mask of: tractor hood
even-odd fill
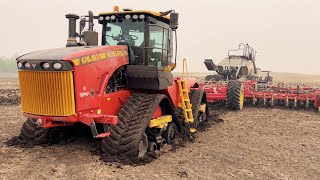
[[[26,60],[30,61],[35,60],[43,60],[52,61],[63,60],[64,58],[65,57],[73,53],[87,49],[93,48],[94,47],[86,46],[81,46],[77,47],[70,47],[58,48],[42,50],[33,52],[26,54],[23,55],[17,58],[17,60]]]
[[[18,69],[23,70],[34,70],[38,71],[57,70],[61,71],[70,70],[75,66],[80,66],[109,59],[112,58],[125,57],[128,59],[128,46],[117,45],[119,46],[88,46],[70,47],[42,50],[26,54],[21,56],[17,58],[17,63]]]

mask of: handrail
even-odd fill
[[[187,80],[189,78],[187,65],[187,61],[184,57],[183,61],[182,70],[182,79],[184,79],[184,74],[186,70]]]
[[[235,50],[229,50],[228,53],[228,57],[233,56],[229,53],[232,52],[237,52],[242,50],[243,52],[242,51],[242,56],[248,59],[248,60],[255,61],[256,59],[256,54],[257,52],[250,46],[248,44],[240,43],[239,46],[239,48]]]

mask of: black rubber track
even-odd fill
[[[138,157],[138,146],[143,134],[157,107],[160,103],[166,96],[162,94],[152,94],[136,93],[128,98],[120,110],[118,114],[119,121],[117,125],[110,126],[110,136],[102,139],[101,148],[103,151],[111,155],[132,156]]]
[[[23,140],[26,140],[32,142],[33,145],[37,145],[44,144],[48,142],[49,130],[49,129],[41,127],[41,126],[36,123],[36,121],[30,118],[28,118],[24,123],[22,126],[20,134],[20,138]]]
[[[242,89],[243,91],[243,85],[241,81],[235,80],[230,80],[228,83],[227,94],[226,101],[226,105],[227,109],[234,110],[242,110],[242,107],[240,103],[240,94]]]
[[[190,101],[192,105],[192,109],[193,117],[195,121],[194,125],[193,123],[192,126],[193,128],[197,128],[199,124],[199,119],[198,114],[199,116],[199,110],[202,103],[206,103],[206,98],[204,98],[205,92],[202,90],[191,90],[189,94]],[[208,117],[207,115],[206,117]],[[206,112],[207,114],[207,111]]]

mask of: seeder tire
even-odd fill
[[[20,138],[23,140],[29,141],[30,142],[34,145],[40,145],[48,142],[49,136],[49,129],[41,127],[40,125],[36,123],[36,120],[29,118],[23,123],[20,134]]]
[[[241,110],[243,109],[244,97],[244,87],[241,81],[236,80],[232,80],[228,82],[227,94],[226,101],[226,105],[227,109],[232,110]]]
[[[152,94],[136,93],[129,97],[121,108],[118,114],[119,121],[117,125],[110,126],[110,136],[102,139],[101,146],[101,150],[111,155],[129,156],[136,157],[142,157],[145,155],[139,151],[141,145],[143,149],[148,148],[148,140],[145,139],[146,134],[145,132],[150,120],[151,120],[154,113],[161,100],[164,99],[165,95],[159,94]]]

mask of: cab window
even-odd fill
[[[149,65],[162,66],[167,66],[168,64],[168,60],[169,48],[168,44],[169,34],[169,30],[165,28],[161,27],[157,25],[150,25],[149,28],[150,33],[149,40],[149,47],[147,48],[149,60]]]

